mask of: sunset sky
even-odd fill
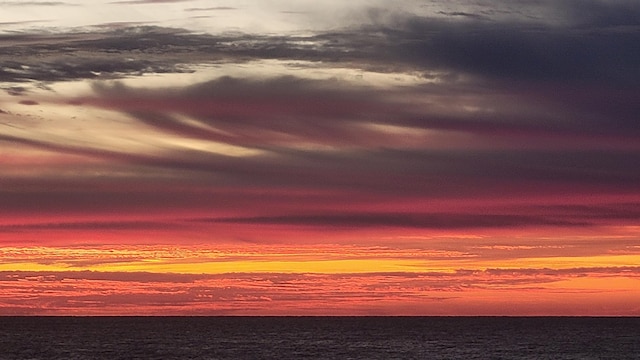
[[[0,315],[640,315],[640,3],[636,0],[481,0],[477,1],[361,0],[132,0],[126,1],[71,0],[67,1],[0,1]]]

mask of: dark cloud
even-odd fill
[[[354,29],[324,33],[315,36],[325,56],[332,56],[342,61],[352,60],[379,69],[397,69],[403,67],[426,70],[435,69],[490,78],[538,82],[543,81],[625,85],[632,86],[639,82],[640,73],[636,65],[640,58],[640,53],[634,45],[638,40],[640,21],[640,7],[637,2],[614,2],[588,1],[584,3],[577,1],[559,1],[548,3],[544,6],[554,14],[567,14],[568,19],[564,19],[555,24],[509,20],[480,21],[484,15],[476,12],[439,12],[455,19],[442,19],[399,14],[384,16],[372,15],[372,25]]]
[[[110,86],[96,85],[95,89],[103,99],[84,99],[87,103],[127,112],[146,124],[183,136],[202,138],[251,147],[263,147],[267,145],[287,143],[294,141],[309,141],[315,143],[353,143],[366,140],[366,129],[356,129],[352,123],[365,121],[362,117],[375,112],[378,107],[373,100],[374,94],[369,91],[358,92],[341,86],[340,82],[311,80],[289,76],[263,80],[243,79],[224,77],[180,89],[167,89],[148,92],[145,96],[137,89],[129,89],[120,85]],[[188,125],[172,116],[169,112],[182,113],[194,117],[206,125],[214,126],[217,130],[208,131],[200,126]],[[369,94],[373,97],[365,99]]]
[[[426,18],[410,17],[397,20],[396,24],[371,28],[368,34],[358,31],[340,34],[325,34],[327,41],[342,42],[360,43],[373,59],[385,63],[399,63],[417,68],[453,71],[490,78],[526,81],[547,81],[627,85],[638,84],[640,73],[635,65],[640,59],[640,53],[634,45],[638,40],[637,29],[622,30],[610,33],[605,31],[545,26],[537,24],[482,22],[455,22]]]
[[[17,34],[0,36],[0,47],[5,55],[0,55],[0,82],[26,82],[31,81],[44,82],[86,79],[102,79],[149,73],[176,73],[191,71],[184,64],[193,63],[190,59],[180,55],[191,42],[199,40],[198,35],[193,38],[178,30],[172,29],[164,29],[152,26],[119,28],[111,23],[103,26],[116,29],[96,34],[86,33],[76,33],[68,36]],[[175,52],[168,51],[175,46]]]
[[[563,0],[565,1],[549,2],[548,5],[556,9],[555,11],[559,13],[564,14],[571,25],[590,30],[603,28],[610,29],[626,30],[620,27],[630,26],[635,27],[640,26],[640,5],[637,1],[629,0],[624,0],[612,2],[597,0]]]
[[[106,33],[101,38],[72,44],[76,49],[103,52],[132,51],[153,52],[155,61],[162,62],[170,52],[180,54],[182,59],[173,58],[174,62],[191,63],[202,60],[205,54],[226,58],[265,59],[290,59],[334,62],[381,71],[411,70],[428,72],[439,71],[484,77],[488,79],[532,82],[552,82],[620,86],[632,86],[640,81],[640,72],[636,65],[640,60],[640,52],[637,48],[640,7],[627,2],[617,3],[588,2],[586,7],[573,2],[564,1],[560,7],[564,12],[582,20],[554,25],[535,23],[499,21],[475,21],[476,13],[458,12],[444,12],[450,16],[463,19],[454,21],[405,15],[388,16],[380,23],[352,29],[339,30],[302,37],[296,36],[266,36],[243,34],[199,35],[147,27],[132,28],[127,31]],[[188,8],[194,11],[233,9],[229,7]],[[40,47],[33,49],[32,53],[53,50]],[[124,72],[132,71],[125,67]]]
[[[183,87],[133,88],[114,82],[96,81],[93,95],[69,100],[69,104],[118,111],[161,135],[233,145],[258,152],[254,155],[235,157],[192,149],[163,148],[154,154],[81,145],[14,132],[0,135],[0,141],[60,153],[87,156],[115,163],[132,171],[132,188],[148,181],[143,173],[152,169],[174,175],[174,184],[188,179],[204,186],[236,186],[257,189],[291,189],[365,194],[380,206],[390,199],[477,198],[544,195],[635,194],[640,181],[637,115],[640,111],[637,4],[633,2],[612,3],[563,1],[543,4],[567,15],[556,24],[479,18],[475,12],[444,12],[448,19],[419,17],[408,14],[378,16],[368,25],[301,36],[227,33],[210,35],[150,26],[124,27],[104,24],[108,31],[76,33],[67,36],[21,33],[0,36],[0,78],[16,96],[28,91],[26,83],[88,79],[101,80],[148,73],[190,72],[190,65],[215,62],[241,62],[266,59],[305,60],[322,65],[382,72],[418,72],[435,82],[391,89],[372,89],[337,80],[313,80],[292,76],[261,78],[224,76]],[[287,211],[236,217],[237,222],[365,227],[378,225],[432,228],[501,227],[544,225],[587,225],[604,221],[632,221],[637,209],[550,209],[552,216],[530,208],[523,214],[514,209],[482,215],[420,213],[407,215],[349,212],[333,216],[309,209],[308,215],[292,215]],[[154,200],[149,194],[101,190],[86,198],[90,191],[49,189],[49,179],[40,179],[41,189],[31,192],[0,191],[3,211],[79,209],[87,210],[137,208],[164,203],[187,209],[189,202],[219,204],[217,195],[208,197],[174,191],[170,186]],[[226,205],[252,202],[239,196],[227,199]],[[201,7],[187,11],[232,10],[226,7]]]
[[[24,94],[28,92],[28,90],[26,87],[22,86],[10,86],[4,89],[9,95],[15,96],[19,96]]]
[[[71,211],[76,208],[94,211],[101,209],[142,209],[164,203],[176,208],[186,208],[191,204],[208,208],[203,204],[248,204],[241,194],[219,202],[217,195],[172,191],[170,186],[157,195],[139,191],[149,169],[159,169],[173,176],[174,182],[189,180],[208,186],[245,186],[251,188],[347,191],[353,194],[366,193],[373,203],[384,203],[388,198],[407,199],[452,198],[468,196],[483,198],[549,194],[634,193],[640,180],[640,156],[636,149],[614,149],[580,145],[548,149],[535,143],[546,136],[558,136],[561,143],[575,135],[586,134],[582,123],[562,124],[526,122],[508,113],[487,119],[461,116],[436,117],[428,112],[421,116],[388,99],[399,97],[395,93],[354,87],[338,81],[313,80],[287,76],[263,79],[224,77],[184,87],[158,89],[130,88],[118,83],[96,83],[96,96],[76,99],[75,103],[122,112],[162,133],[183,138],[219,142],[261,151],[255,155],[240,157],[190,150],[169,149],[155,154],[132,153],[122,149],[109,150],[5,135],[4,140],[62,153],[95,157],[140,170],[138,179],[132,179],[133,192],[104,191],[55,189],[42,178],[42,190],[31,193],[2,193],[6,210]],[[330,218],[316,217],[312,217],[272,218],[259,216],[251,221],[320,224],[323,220],[354,226],[378,221],[393,226],[455,227],[474,226],[503,227],[521,224],[593,224],[595,218],[630,221],[621,215],[623,211],[608,216],[605,210],[590,214],[556,212],[551,216],[529,210],[523,214],[515,209],[485,217],[452,214],[449,223],[437,217],[420,219],[391,216],[383,219],[358,215]],[[366,128],[373,124],[439,130],[458,130],[491,141],[519,133],[523,136],[505,148],[431,149],[406,147],[406,135]],[[608,127],[604,119],[587,132],[586,143],[612,130]],[[427,92],[448,94],[457,88],[437,87],[411,89],[409,94]],[[463,96],[482,91],[462,88]],[[330,149],[305,148],[308,144],[326,146]],[[299,206],[296,199],[290,198],[282,203]],[[180,121],[180,115],[187,115],[193,122]],[[275,207],[279,202],[271,199],[266,204]],[[531,148],[523,148],[527,141],[532,143]],[[629,131],[628,140],[636,135]]]
[[[92,26],[93,27],[101,29],[115,29],[113,30],[122,29],[128,29],[141,26],[150,26],[154,22],[134,21],[120,21],[116,22],[113,22],[97,24]]]
[[[589,223],[561,221],[561,220],[533,216],[494,214],[462,214],[450,213],[428,214],[405,214],[391,213],[369,214],[347,214],[299,215],[273,216],[242,218],[214,219],[200,219],[196,221],[204,221],[255,224],[279,224],[308,226],[357,228],[380,227],[397,227],[431,229],[496,228],[507,227],[519,227],[548,225],[563,226],[585,226]]]
[[[323,214],[268,216],[237,218],[213,218],[193,219],[197,222],[261,224],[281,224],[307,226],[359,228],[376,227],[399,227],[433,229],[497,228],[503,227],[556,226],[571,227],[575,226],[584,227],[594,225],[603,222],[626,220],[634,220],[640,218],[640,205],[633,203],[624,203],[605,206],[566,205],[546,206],[530,208],[517,208],[501,207],[499,214],[485,213],[481,214],[453,213],[351,213],[345,212],[341,214],[329,213]]]
[[[475,19],[485,19],[485,17],[479,14],[475,13],[464,12],[458,11],[454,12],[438,11],[438,14],[454,17],[465,17]]]
[[[455,19],[428,18],[404,14],[394,14],[382,17],[372,14],[372,24],[350,29],[336,30],[309,36],[267,36],[244,34],[199,35],[147,27],[132,28],[127,31],[106,33],[101,38],[70,44],[77,50],[95,51],[107,58],[117,57],[117,51],[132,51],[153,52],[155,61],[163,62],[169,53],[179,53],[182,59],[173,62],[191,63],[202,60],[205,54],[229,58],[270,59],[291,59],[334,62],[381,71],[411,70],[428,72],[433,70],[484,77],[488,79],[532,82],[554,82],[619,86],[633,86],[640,81],[640,71],[636,65],[640,60],[640,53],[637,49],[640,8],[636,2],[560,1],[544,4],[545,8],[559,14],[565,14],[565,19],[557,24],[508,20],[477,21],[482,14],[474,12],[453,11],[441,13]],[[184,9],[190,11],[235,10],[233,7],[217,6]],[[32,54],[57,50],[40,45],[32,49]],[[158,1],[123,1],[122,4],[150,4]],[[32,77],[45,76],[41,72]],[[124,72],[132,71],[125,67]]]
[[[633,165],[639,160],[637,154],[625,155],[629,158],[610,156],[602,158],[600,164],[594,162],[592,153],[566,155],[563,161],[557,153],[537,153],[523,154],[422,152],[387,150],[331,154],[311,151],[297,152],[291,151],[240,158],[193,153],[172,153],[163,157],[121,154],[92,153],[127,165],[120,165],[125,172],[134,171],[137,175],[125,181],[104,176],[74,181],[42,178],[25,183],[2,180],[4,191],[0,190],[0,212],[9,215],[26,214],[74,214],[79,212],[95,214],[125,211],[132,214],[161,213],[189,209],[203,213],[219,214],[224,212],[241,215],[226,219],[219,216],[208,218],[212,223],[285,224],[321,227],[365,228],[374,227],[397,227],[435,229],[496,228],[532,226],[591,226],[634,221],[640,216],[637,206],[627,203],[585,207],[569,206],[512,207],[501,205],[501,199],[518,197],[525,201],[531,196],[590,196],[594,194],[633,193],[640,179],[640,175]],[[384,211],[385,204],[391,201],[416,201],[458,199],[463,197],[486,200],[491,207],[480,212],[471,204],[456,211],[441,213],[416,205],[409,213]],[[63,230],[84,229],[131,229],[154,228],[154,223],[104,222],[2,227],[4,231],[30,231],[47,228]],[[349,209],[350,205],[373,207],[381,211],[372,213]],[[154,173],[170,175],[169,180],[151,180]],[[86,155],[86,151],[78,148],[74,153]],[[193,190],[185,188],[185,184],[193,184]],[[202,192],[203,185],[212,189]]]
[[[535,206],[527,210],[522,210],[527,212],[532,211],[543,213],[557,215],[561,214],[568,218],[577,218],[589,221],[594,220],[602,220],[623,219],[632,220],[640,218],[640,204],[627,202],[606,204],[594,205],[552,205]]]
[[[25,105],[38,105],[40,104],[36,101],[32,100],[23,100],[19,102],[20,104]]]
[[[607,132],[632,139],[637,135],[629,129],[631,117],[617,117],[624,120],[618,129],[615,121],[608,121],[605,109],[602,118],[589,124],[583,122],[567,123],[563,118],[554,123],[546,120],[541,124],[534,123],[535,118],[521,120],[516,113],[493,114],[492,118],[432,115],[427,110],[424,115],[404,112],[402,105],[385,100],[389,93],[378,93],[331,81],[307,80],[290,76],[263,80],[240,79],[225,77],[179,89],[144,90],[127,88],[120,85],[95,87],[101,98],[82,100],[89,104],[126,112],[142,122],[163,131],[186,137],[211,140],[268,151],[266,159],[254,158],[238,159],[226,170],[248,172],[266,180],[281,171],[282,182],[291,184],[297,180],[313,185],[321,172],[324,183],[331,184],[334,173],[337,181],[346,181],[375,183],[378,176],[381,184],[398,174],[412,179],[409,189],[415,186],[429,188],[435,175],[440,179],[467,179],[471,181],[572,183],[608,186],[615,184],[630,190],[640,177],[635,165],[640,159],[636,150],[600,148],[552,149],[541,148],[521,149],[519,144],[507,151],[495,150],[441,150],[403,149],[406,135],[366,129],[366,125],[374,124],[416,128],[463,131],[492,139],[520,134],[524,139],[531,138],[584,136],[596,138]],[[297,142],[335,146],[358,145],[362,148],[339,152],[288,149]],[[220,171],[214,162],[202,163],[192,154],[186,154],[190,160],[183,163],[187,167]],[[189,125],[170,115],[178,112],[197,120],[202,124]],[[254,164],[253,161],[269,163],[267,168]],[[290,177],[289,167],[295,167],[295,177]]]
[[[500,138],[516,137],[549,139],[559,137],[598,141],[629,141],[639,135],[635,122],[635,115],[640,99],[635,92],[625,90],[615,91],[544,87],[523,88],[519,85],[506,89],[496,88],[489,92],[483,87],[477,88],[473,85],[428,85],[394,91],[375,91],[350,85],[346,82],[310,80],[288,76],[262,80],[223,77],[181,89],[160,89],[148,91],[141,89],[128,89],[119,85],[96,85],[96,90],[106,99],[96,104],[132,113],[146,123],[189,136],[211,137],[241,145],[252,145],[251,141],[260,141],[255,135],[255,130],[270,131],[272,135],[280,134],[291,140],[293,135],[313,143],[323,143],[363,145],[393,146],[393,136],[377,134],[374,130],[361,126],[367,124],[388,125],[422,129],[456,131]],[[228,130],[234,136],[225,136],[213,131],[208,133],[200,127],[193,127],[171,117],[168,112],[184,113],[221,130]],[[394,99],[404,94],[423,97],[425,103],[447,102],[454,104],[445,112],[435,112],[417,103],[407,105]],[[459,110],[471,95],[479,99],[472,106],[491,110],[472,113]],[[260,136],[267,143],[277,143],[277,138],[270,139],[268,131]],[[272,118],[269,122],[262,120]]]

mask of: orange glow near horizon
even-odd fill
[[[465,235],[457,237],[457,250],[443,248],[451,242],[438,235],[430,239],[432,248],[408,245],[396,247],[374,245],[273,243],[265,244],[173,245],[169,244],[141,245],[13,246],[0,248],[0,314],[5,315],[161,315],[497,315],[640,315],[637,300],[640,294],[640,249],[622,241],[621,250],[609,251],[598,247],[597,238],[583,239],[571,245],[576,256],[563,255],[559,238],[536,245],[532,238],[511,241],[512,245],[500,245],[501,239]]]
[[[58,218],[6,218],[0,229],[0,315],[573,315],[640,316],[640,246],[637,240],[640,228],[626,219],[603,226],[567,227],[559,226],[486,229],[426,229],[402,226],[338,226],[243,223],[226,222],[194,213],[163,215],[62,216]],[[354,220],[363,221],[377,215],[367,212]],[[466,208],[473,210],[483,202],[470,202]]]

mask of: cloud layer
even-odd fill
[[[432,301],[418,312],[438,314],[436,303],[447,303],[446,314],[467,310],[492,315],[506,292],[514,296],[535,288],[541,291],[541,306],[518,302],[519,313],[549,314],[549,305],[575,290],[576,315],[595,303],[612,305],[602,314],[620,314],[636,291],[640,209],[639,72],[640,8],[635,1],[608,2],[592,0],[482,3],[432,2],[428,4],[371,2],[280,3],[215,6],[196,1],[121,1],[100,5],[106,19],[68,28],[41,16],[0,20],[0,168],[0,235],[4,313],[40,314],[79,310],[78,301],[92,314],[109,313],[123,306],[132,312],[189,311],[196,313],[264,313],[269,301],[275,314],[297,305],[300,315],[322,306],[330,313],[401,313],[424,300]],[[0,8],[67,9],[81,13],[91,6],[52,2],[0,2]],[[136,252],[141,245],[180,247],[184,264],[156,248],[154,253],[165,268],[154,267],[150,250]],[[19,305],[29,288],[48,289],[54,295],[38,297],[32,306]],[[237,246],[238,254],[210,256],[201,246]],[[607,278],[624,285],[613,301],[606,303]],[[115,289],[124,283],[123,291],[109,299],[95,292],[96,284]],[[195,14],[239,25],[216,30]],[[100,246],[129,247],[125,257],[108,255]],[[354,244],[369,249],[370,256],[352,252],[343,245]],[[376,247],[411,250],[415,256],[379,251]],[[246,26],[246,14],[270,20]],[[144,12],[144,16],[110,18],[121,12]],[[191,19],[194,25],[181,27],[170,18]],[[70,291],[64,282],[75,281],[82,290]],[[272,246],[292,250],[275,257]],[[95,251],[76,251],[79,244]],[[241,254],[255,246],[255,254]]]

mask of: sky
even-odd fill
[[[176,0],[72,1],[0,1],[0,315],[569,315],[640,316],[640,18],[640,2],[629,0],[325,1]]]

